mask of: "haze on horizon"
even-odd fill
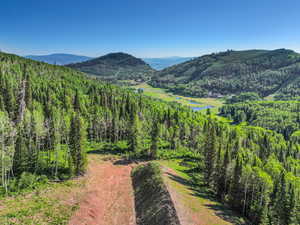
[[[163,1],[155,0],[151,1],[139,0],[123,1],[119,0],[105,1],[90,0],[84,1],[59,0],[47,1],[30,0],[26,1],[11,0],[3,2],[1,6],[0,23],[2,34],[0,38],[0,47],[2,51],[23,55],[39,55],[57,53],[67,53],[95,57],[112,52],[125,52],[138,57],[198,56],[208,53],[223,51],[229,49],[239,50],[250,49],[268,49],[287,48],[300,52],[300,2],[296,0],[277,1],[271,0],[254,0],[250,1],[228,0],[206,0],[202,1],[192,0],[167,0]]]

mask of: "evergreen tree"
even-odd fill
[[[134,109],[131,113],[130,124],[129,141],[129,146],[132,152],[137,153],[141,150],[141,139],[140,135],[141,132],[140,127],[140,123],[137,112]]]
[[[79,92],[76,88],[76,91],[74,99],[74,110],[77,112],[81,112],[81,102]]]
[[[216,138],[216,132],[214,127],[210,123],[212,122],[209,122],[208,127],[205,143],[204,148],[204,181],[208,186],[212,185],[215,169],[216,151],[216,145],[217,147]]]
[[[230,203],[232,207],[236,209],[240,209],[241,207],[241,201],[243,198],[241,188],[241,184],[240,180],[242,176],[242,163],[240,157],[238,156],[235,161],[236,161],[235,163],[234,172],[230,189]]]
[[[87,161],[86,158],[86,154],[84,150],[85,134],[83,124],[83,122],[78,113],[75,113],[72,118],[71,123],[69,138],[70,144],[70,153],[73,161],[74,162],[70,164],[73,166],[74,164],[74,174],[78,176],[84,173],[86,169],[86,165]]]
[[[159,121],[155,120],[154,120],[152,124],[151,139],[150,154],[151,158],[155,159],[156,157],[157,159],[157,154],[159,138],[160,134],[160,126]]]
[[[27,156],[28,151],[27,148],[28,147],[26,141],[24,128],[20,126],[18,129],[18,131],[15,146],[15,150],[13,160],[13,172],[15,176],[18,176],[22,174],[20,173],[27,171],[27,165],[28,161]]]
[[[33,110],[32,101],[32,92],[31,81],[29,76],[27,76],[26,81],[25,97],[25,99],[26,107],[31,111]]]

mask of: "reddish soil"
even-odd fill
[[[80,204],[80,207],[70,220],[69,225],[135,225],[134,194],[132,187],[130,174],[133,166],[127,165],[115,165],[110,161],[97,160],[97,155],[89,162],[87,177],[86,193],[85,196]]]

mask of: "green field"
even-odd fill
[[[183,105],[193,107],[197,107],[212,106],[215,107],[210,110],[214,113],[217,113],[219,108],[223,105],[223,101],[221,99],[211,98],[202,98],[188,97],[177,95],[171,94],[173,93],[169,93],[165,90],[160,88],[155,88],[151,86],[146,83],[142,83],[140,84],[132,87],[136,89],[143,89],[143,93],[147,96],[148,96],[161,99],[165,101],[172,102],[177,102]],[[206,110],[199,110],[202,112],[206,112]]]

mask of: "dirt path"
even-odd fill
[[[79,210],[74,214],[69,223],[69,225],[135,225],[134,196],[132,187],[130,174],[132,167],[129,165],[115,165],[110,161],[100,161],[96,156],[92,156],[89,165],[87,176],[87,183],[85,196],[80,204]]]
[[[172,199],[174,203],[181,225],[234,225],[243,224],[238,217],[233,214],[230,210],[226,209],[219,203],[212,200],[207,199],[197,196],[195,192],[189,188],[189,186],[186,182],[186,180],[177,174],[174,170],[167,167],[163,166],[163,175]]]

